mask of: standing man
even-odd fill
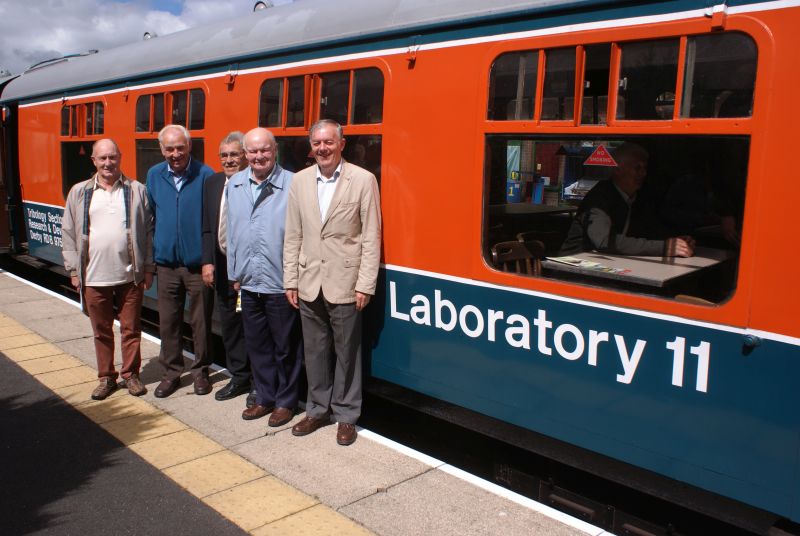
[[[375,175],[342,159],[345,142],[340,125],[333,120],[321,120],[310,128],[310,144],[317,164],[296,174],[289,194],[284,251],[284,285],[288,301],[300,310],[305,344],[306,368],[309,386],[305,418],[293,427],[292,433],[297,436],[307,435],[328,423],[331,415],[338,422],[337,443],[350,446],[357,438],[355,424],[360,415],[362,398],[361,331],[361,312],[374,295],[380,259],[381,224],[379,191]]]
[[[242,418],[246,420],[256,419],[271,413],[268,424],[273,427],[282,426],[293,418],[298,398],[298,382],[302,365],[302,347],[299,315],[286,300],[283,287],[283,243],[287,201],[293,175],[276,164],[277,148],[274,136],[267,129],[257,128],[248,132],[243,141],[249,168],[233,176],[226,187],[228,202],[228,274],[236,289],[241,289],[241,303],[246,345],[251,364],[257,394],[255,406],[244,410]]]
[[[94,335],[99,384],[90,397],[96,400],[104,399],[116,390],[118,374],[114,365],[114,341],[113,324],[116,308],[120,322],[122,361],[121,373],[130,394],[140,396],[147,392],[139,377],[141,358],[141,310],[144,290],[152,285],[155,268],[152,255],[153,221],[145,186],[122,175],[120,168],[122,154],[112,139],[101,139],[94,143],[91,158],[97,172],[93,177],[72,187],[67,197],[62,223],[62,255],[73,286],[80,291],[84,310],[89,316]]]
[[[194,343],[195,359],[191,367],[195,394],[204,395],[212,392],[208,376],[210,361],[209,344],[213,293],[203,282],[201,273],[202,257],[202,222],[204,181],[214,173],[208,166],[191,158],[191,138],[188,131],[181,125],[168,125],[160,131],[158,137],[161,151],[166,161],[152,167],[147,173],[147,192],[155,216],[154,259],[157,266],[159,315],[161,344],[159,360],[165,370],[163,378],[153,394],[160,398],[169,396],[177,389],[184,367],[181,338],[185,302],[187,295],[190,301],[189,311]]]
[[[228,134],[220,143],[219,154],[223,171],[213,175],[206,180],[203,201],[203,255],[202,278],[207,287],[215,289],[215,307],[220,319],[228,369],[231,374],[231,380],[227,385],[215,393],[215,399],[219,401],[228,400],[251,391],[251,372],[245,346],[241,316],[236,312],[237,292],[228,280],[226,248],[227,220],[227,201],[224,195],[224,187],[235,173],[247,167],[247,162],[243,148],[243,133],[236,131]],[[255,404],[255,395],[248,396],[247,408]]]

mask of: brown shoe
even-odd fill
[[[142,383],[139,378],[137,374],[131,374],[125,381],[125,383],[129,393],[134,396],[140,396],[144,395],[147,391],[146,387]]]
[[[156,388],[153,395],[157,398],[164,398],[169,396],[174,393],[177,389],[179,385],[179,379],[177,378],[173,380],[167,379],[162,380]]]
[[[257,404],[250,408],[246,408],[242,413],[242,420],[253,420],[261,418],[273,411],[273,407],[269,407]]]
[[[204,395],[208,394],[212,391],[212,387],[208,377],[206,374],[201,373],[196,376],[193,381],[194,391],[195,395]]]
[[[328,418],[316,418],[307,416],[292,427],[292,434],[295,436],[304,436],[309,434],[326,425],[330,422]]]
[[[117,385],[116,380],[108,377],[103,377],[105,378],[100,378],[98,386],[94,390],[91,395],[92,400],[103,400],[113,393],[117,389]]]
[[[294,416],[294,410],[288,408],[276,407],[272,413],[267,424],[271,427],[278,427],[286,424],[291,421]]]
[[[339,445],[346,446],[350,445],[356,441],[357,436],[357,432],[354,424],[346,423],[339,423],[337,433],[337,442]]]

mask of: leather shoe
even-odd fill
[[[204,395],[208,394],[212,391],[212,387],[207,375],[205,374],[200,374],[195,377],[193,382],[194,390],[195,395]]]
[[[257,392],[255,388],[251,389],[246,399],[246,408],[251,408],[256,405]]]
[[[245,409],[242,413],[242,420],[253,420],[261,418],[265,416],[270,413],[273,409],[273,407],[269,407],[257,404],[252,407]]]
[[[147,391],[146,387],[142,383],[139,378],[137,374],[131,374],[125,381],[125,385],[127,388],[129,393],[134,396],[140,396],[144,395]]]
[[[337,444],[344,446],[350,445],[355,442],[357,437],[357,433],[355,425],[350,423],[339,423],[337,433]]]
[[[232,379],[229,383],[215,393],[215,399],[218,401],[223,401],[232,399],[250,391],[250,384],[237,384]]]
[[[289,408],[276,407],[272,413],[267,424],[271,427],[278,427],[286,424],[291,421],[294,416],[294,410]]]
[[[292,427],[292,434],[295,436],[304,436],[309,434],[326,425],[330,422],[328,418],[316,418],[307,416]]]
[[[117,385],[116,380],[108,377],[100,378],[98,386],[94,389],[91,395],[91,399],[96,400],[103,400],[113,393],[117,389]]]
[[[157,398],[164,398],[169,396],[175,392],[179,385],[179,379],[170,380],[168,379],[163,379],[156,388],[153,395]]]

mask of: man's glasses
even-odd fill
[[[239,157],[243,154],[240,152],[221,152],[223,153],[219,153],[220,158],[222,159],[226,159],[230,157],[233,158]]]

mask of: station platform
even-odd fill
[[[97,381],[91,326],[76,304],[7,273],[0,273],[0,416],[0,451],[4,453],[1,513],[4,534],[93,534],[108,530],[118,534],[374,535],[387,536],[582,535],[609,536],[605,531],[359,427],[359,440],[347,448],[335,444],[336,426],[327,426],[306,437],[294,437],[290,430],[303,414],[281,428],[268,428],[265,419],[243,421],[244,397],[219,403],[212,395],[195,396],[187,376],[176,393],[165,399],[155,399],[152,393],[161,376],[158,339],[144,335],[141,377],[149,392],[139,399],[120,389],[103,402],[89,399]],[[215,371],[211,378],[216,390],[228,381],[224,371]]]

